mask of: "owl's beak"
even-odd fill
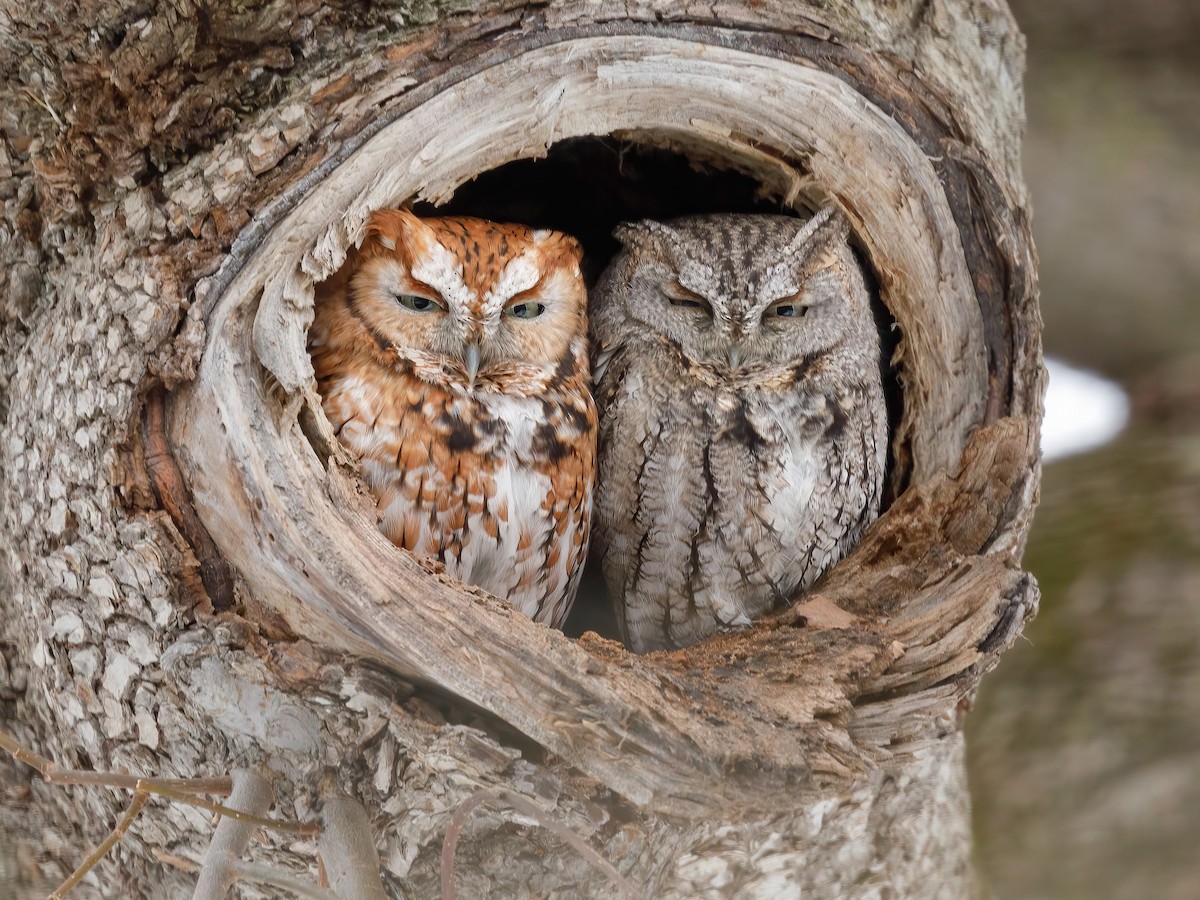
[[[464,365],[468,380],[468,387],[473,389],[480,362],[480,349],[478,343],[470,343],[466,345],[464,356]]]
[[[735,345],[728,347],[727,356],[728,364],[731,369],[736,369],[741,361],[741,353],[740,348]]]

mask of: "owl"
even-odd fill
[[[597,415],[590,391],[586,289],[580,272],[581,246],[567,234],[463,217],[422,219],[403,209],[374,212],[362,246],[343,271],[352,273],[323,284],[308,342],[323,408],[342,444],[361,462],[363,478],[379,503],[382,532],[399,547],[443,563],[450,574],[499,596],[534,620],[560,627],[574,599],[588,547],[596,457]]]
[[[619,226],[615,235],[623,245],[594,288],[592,315],[593,369],[601,425],[595,547],[626,643],[636,652],[683,647],[715,633],[744,627],[760,614],[790,601],[844,554],[879,512],[888,441],[880,340],[861,269],[848,244],[848,224],[832,205],[806,220],[774,215],[713,215]]]

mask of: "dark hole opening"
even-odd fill
[[[712,153],[689,154],[612,136],[565,139],[550,147],[545,158],[517,160],[480,174],[457,189],[452,198],[438,207],[428,202],[414,203],[413,211],[422,216],[464,215],[563,231],[577,238],[585,249],[584,276],[590,288],[620,247],[611,232],[619,223],[644,219],[665,220],[693,214],[722,213],[798,214],[755,177],[714,161]],[[586,569],[577,599],[563,630],[571,638],[591,630],[611,639],[620,639],[615,617],[596,559],[591,559]],[[884,380],[892,435],[902,412],[902,397],[892,360],[899,337],[891,315],[878,298],[878,283],[867,256],[856,246],[875,304],[885,363]],[[885,491],[884,510],[893,498]],[[892,452],[889,448],[888,469],[892,470]]]
[[[618,223],[643,219],[668,219],[691,214],[733,212],[785,214],[792,212],[778,199],[765,197],[760,182],[744,174],[696,163],[682,154],[604,136],[567,139],[553,145],[544,159],[515,161],[484,173],[459,188],[452,199],[439,207],[420,202],[413,207],[419,215],[467,215],[563,231],[576,237],[585,248],[584,275],[590,287],[619,248],[611,233]]]
[[[458,189],[451,200],[440,206],[420,202],[413,207],[419,215],[466,215],[563,231],[576,237],[585,248],[584,275],[590,288],[620,247],[611,232],[619,223],[644,219],[667,219],[696,214],[730,212],[785,214],[793,212],[778,199],[767,197],[758,180],[739,172],[698,163],[682,154],[606,136],[568,139],[554,144],[543,159],[515,161],[482,174]],[[618,640],[616,619],[596,559],[591,559],[586,569],[577,598],[563,631],[574,638],[588,630]]]
[[[693,159],[682,153],[608,136],[567,139],[553,145],[542,159],[518,160],[481,174],[458,189],[451,200],[439,206],[417,202],[413,210],[421,215],[466,215],[563,231],[576,237],[585,248],[584,275],[590,288],[620,247],[611,232],[621,222],[711,213],[797,214],[778,197],[772,197],[760,181],[744,173]],[[587,565],[577,599],[563,631],[573,638],[589,630],[617,640],[618,627],[596,559]],[[876,300],[876,315],[886,360],[892,359],[899,336],[885,306]],[[901,396],[893,367],[885,365],[884,380],[893,434],[901,412]],[[877,281],[866,257],[859,251],[872,296],[878,298]],[[884,496],[884,508],[893,498]]]

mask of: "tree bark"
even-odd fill
[[[1037,438],[1043,388],[1033,251],[1020,169],[1022,39],[1002,0],[660,3],[403,3],[362,10],[292,0],[216,9],[158,3],[130,13],[101,1],[81,15],[49,0],[37,6],[0,5],[0,200],[0,416],[0,716],[4,730],[67,766],[193,777],[256,767],[274,778],[277,815],[310,819],[325,797],[353,796],[369,811],[388,895],[434,896],[441,840],[454,809],[480,788],[504,788],[531,799],[580,834],[648,896],[967,897],[973,891],[960,723],[977,685],[1037,607],[1037,587],[1018,562],[1038,489]],[[898,333],[890,508],[851,556],[794,605],[745,631],[670,654],[637,657],[596,634],[572,640],[394,550],[375,529],[375,510],[321,413],[304,344],[317,285],[340,267],[371,210],[415,199],[441,202],[476,175],[574,137],[602,134],[749,175],[779,205],[841,204]],[[458,884],[461,895],[600,895],[611,888],[558,838],[504,812],[480,812],[459,843]],[[87,884],[95,896],[188,896],[195,878],[170,861],[201,861],[212,832],[208,814],[154,801]],[[124,799],[104,790],[54,787],[15,777],[0,796],[0,826],[37,835],[32,869],[61,878],[115,822]],[[310,846],[270,834],[253,851],[255,859],[315,873]]]

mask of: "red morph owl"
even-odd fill
[[[362,246],[342,272],[321,286],[309,344],[324,410],[343,445],[360,460],[365,481],[378,500],[382,532],[399,547],[443,563],[450,574],[508,600],[514,608],[537,621],[560,627],[572,604],[587,553],[596,461],[597,413],[591,396],[587,341],[587,295],[580,269],[581,247],[563,233],[462,217],[422,219],[402,209],[374,212]]]

